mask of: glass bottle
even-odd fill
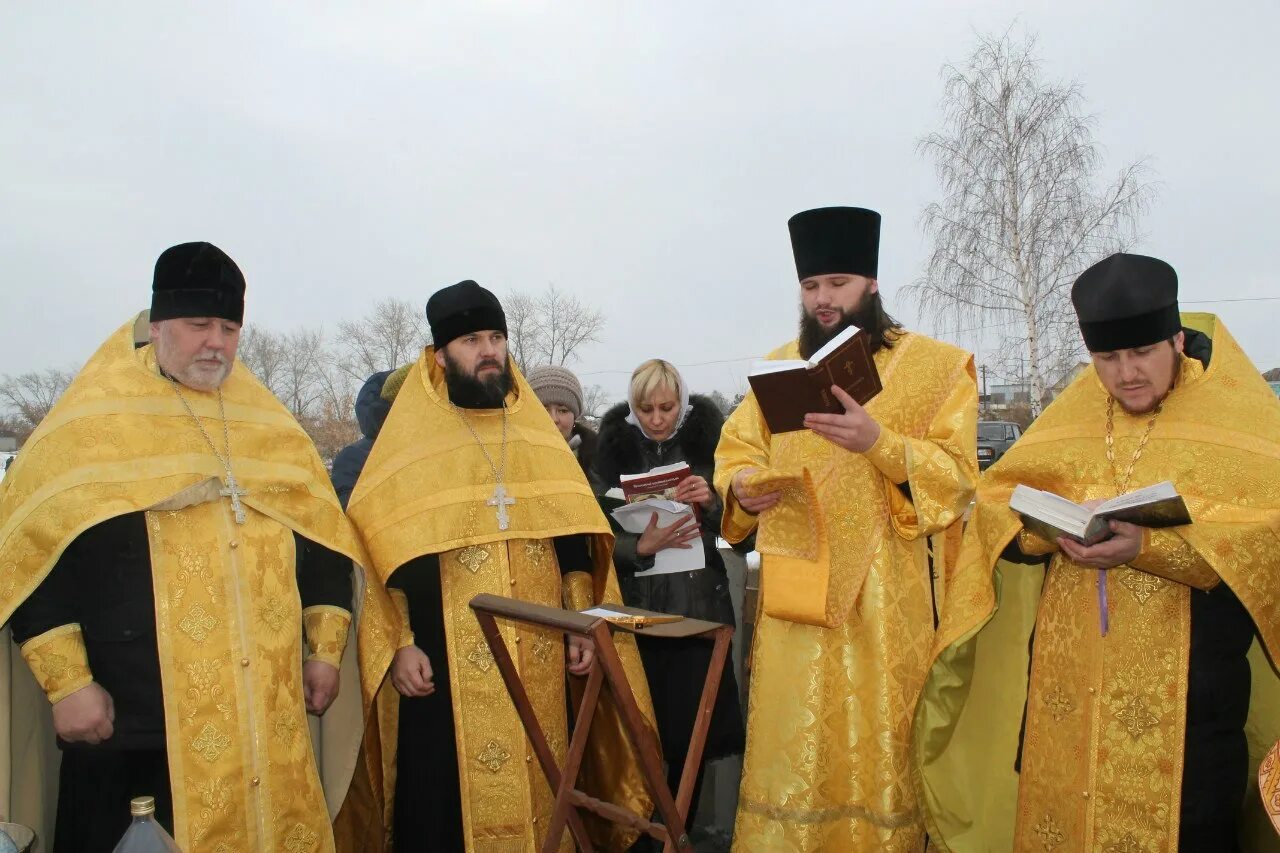
[[[182,853],[174,840],[154,818],[155,804],[154,797],[145,796],[132,799],[130,803],[132,822],[114,849],[114,853]]]

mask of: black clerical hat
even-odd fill
[[[506,334],[507,328],[504,310],[495,295],[472,280],[466,280],[437,291],[427,302],[426,313],[434,347],[441,348],[459,336],[482,330],[497,330]]]
[[[802,281],[816,275],[843,273],[877,278],[878,254],[881,218],[875,211],[852,207],[828,207],[809,210],[794,215],[788,223],[798,278]]]
[[[1086,346],[1090,352],[1103,352],[1147,346],[1172,337],[1182,328],[1177,297],[1177,274],[1169,264],[1159,259],[1140,255],[1118,253],[1096,263],[1079,276],[1072,289],[1072,299]]]
[[[155,264],[150,322],[184,317],[213,317],[242,322],[244,305],[245,280],[239,268],[227,254],[209,242],[191,242],[177,245],[165,250]]]

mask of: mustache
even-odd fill
[[[213,350],[203,351],[195,356],[194,361],[213,360],[217,361],[219,365],[225,366],[228,362],[227,357],[221,352]]]

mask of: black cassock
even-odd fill
[[[410,624],[416,644],[430,659],[435,690],[429,697],[400,697],[393,835],[395,852],[420,851],[447,853],[465,850],[459,776],[438,556],[433,554],[417,557],[395,570],[387,585],[402,590],[408,601]],[[592,572],[585,534],[553,539],[561,576],[574,571]]]
[[[166,751],[163,691],[156,639],[154,596],[145,513],[129,513],[103,522],[83,532],[67,548],[48,576],[14,613],[10,622],[15,642],[20,644],[58,626],[74,623],[81,625],[93,679],[112,696],[115,715],[112,737],[97,745],[57,741],[62,753],[54,853],[111,852],[130,822],[129,799],[140,795],[156,797],[156,818],[172,832],[172,805]],[[295,534],[298,586],[302,608],[326,604],[350,610],[352,603],[350,559]]]

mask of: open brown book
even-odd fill
[[[831,391],[831,386],[838,386],[863,406],[882,390],[881,381],[872,357],[868,334],[850,325],[807,360],[763,360],[753,364],[748,379],[771,433],[777,434],[804,429],[804,415],[811,413],[841,414],[845,409]]]

